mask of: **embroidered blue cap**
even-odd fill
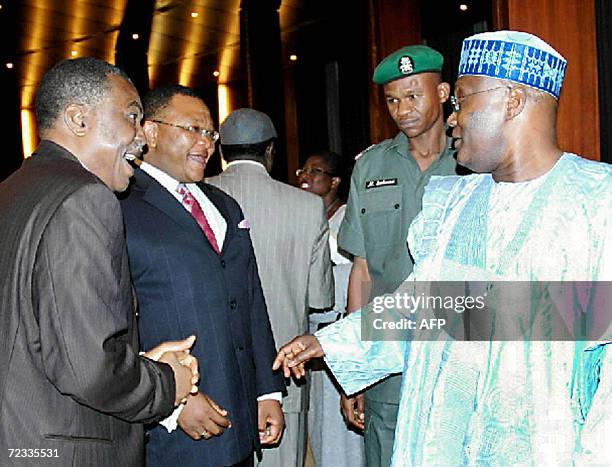
[[[477,34],[467,38],[463,42],[459,68],[459,77],[466,75],[484,76],[504,79],[535,88],[548,93],[558,100],[560,94],[568,61],[553,48],[537,36],[528,33],[515,31],[496,31]]]

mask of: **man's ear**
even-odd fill
[[[82,104],[71,104],[66,107],[63,115],[64,123],[71,132],[77,136],[82,137],[87,134],[91,121],[92,116],[89,108]]]
[[[437,91],[440,103],[444,103],[449,99],[450,93],[450,84],[446,82],[442,82],[437,85]]]
[[[516,117],[521,114],[525,106],[528,96],[526,90],[519,86],[513,87],[512,86],[509,92],[509,95],[506,106],[506,119],[510,120]]]
[[[224,158],[222,146],[220,143],[217,147],[219,153],[221,158],[225,163],[226,164],[228,163],[226,159]]]
[[[155,123],[147,120],[145,120],[143,126],[143,131],[145,135],[147,146],[150,148],[156,148],[158,140],[158,130],[159,126]]]
[[[272,170],[274,156],[275,152],[275,148],[274,141],[271,141],[267,147],[265,151],[265,165],[268,172]]]

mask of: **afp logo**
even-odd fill
[[[399,59],[399,71],[403,74],[407,75],[412,73],[414,70],[414,63],[411,57],[409,56],[404,56]]]

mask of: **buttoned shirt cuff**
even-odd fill
[[[275,400],[279,402],[282,406],[282,394],[279,390],[279,392],[275,392],[267,394],[257,397],[257,401],[271,400]]]
[[[159,424],[165,427],[168,433],[170,433],[176,430],[178,425],[178,419],[185,405],[186,404],[182,403],[177,407],[176,407],[172,414],[168,417],[160,421]],[[140,351],[139,353],[140,357],[145,355],[145,351]]]
[[[180,404],[173,412],[169,417],[160,421],[159,424],[165,427],[168,433],[170,433],[176,430],[178,425],[178,419],[184,408],[186,404]]]

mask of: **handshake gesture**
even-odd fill
[[[287,379],[291,374],[298,379],[305,375],[305,363],[313,358],[324,357],[324,352],[317,338],[314,335],[306,334],[297,337],[280,348],[273,364],[273,371],[282,367],[284,375]],[[349,425],[359,430],[364,430],[364,406],[363,393],[354,397],[348,397],[342,393],[341,398],[341,410],[345,419]]]
[[[152,360],[162,362],[168,364],[172,369],[174,373],[176,390],[175,406],[186,401],[189,394],[197,394],[198,390],[197,384],[199,380],[198,360],[190,354],[190,349],[195,341],[195,336],[191,336],[181,341],[172,341],[164,342],[144,353],[144,356]]]
[[[199,392],[197,385],[199,379],[198,364],[197,360],[189,351],[195,341],[195,335],[181,341],[171,341],[162,343],[144,354],[149,359],[166,363],[171,366],[174,372],[176,384],[176,394],[175,405],[184,404],[185,405],[177,420],[178,424],[184,432],[194,440],[204,440],[223,434],[224,430],[231,426],[227,410],[223,409],[207,395]]]
[[[284,376],[287,378],[292,375],[297,379],[302,378],[305,374],[305,363],[313,358],[324,357],[324,352],[318,340],[314,335],[305,334],[295,338],[291,341],[281,347],[273,363],[273,370],[277,370],[282,367]]]

